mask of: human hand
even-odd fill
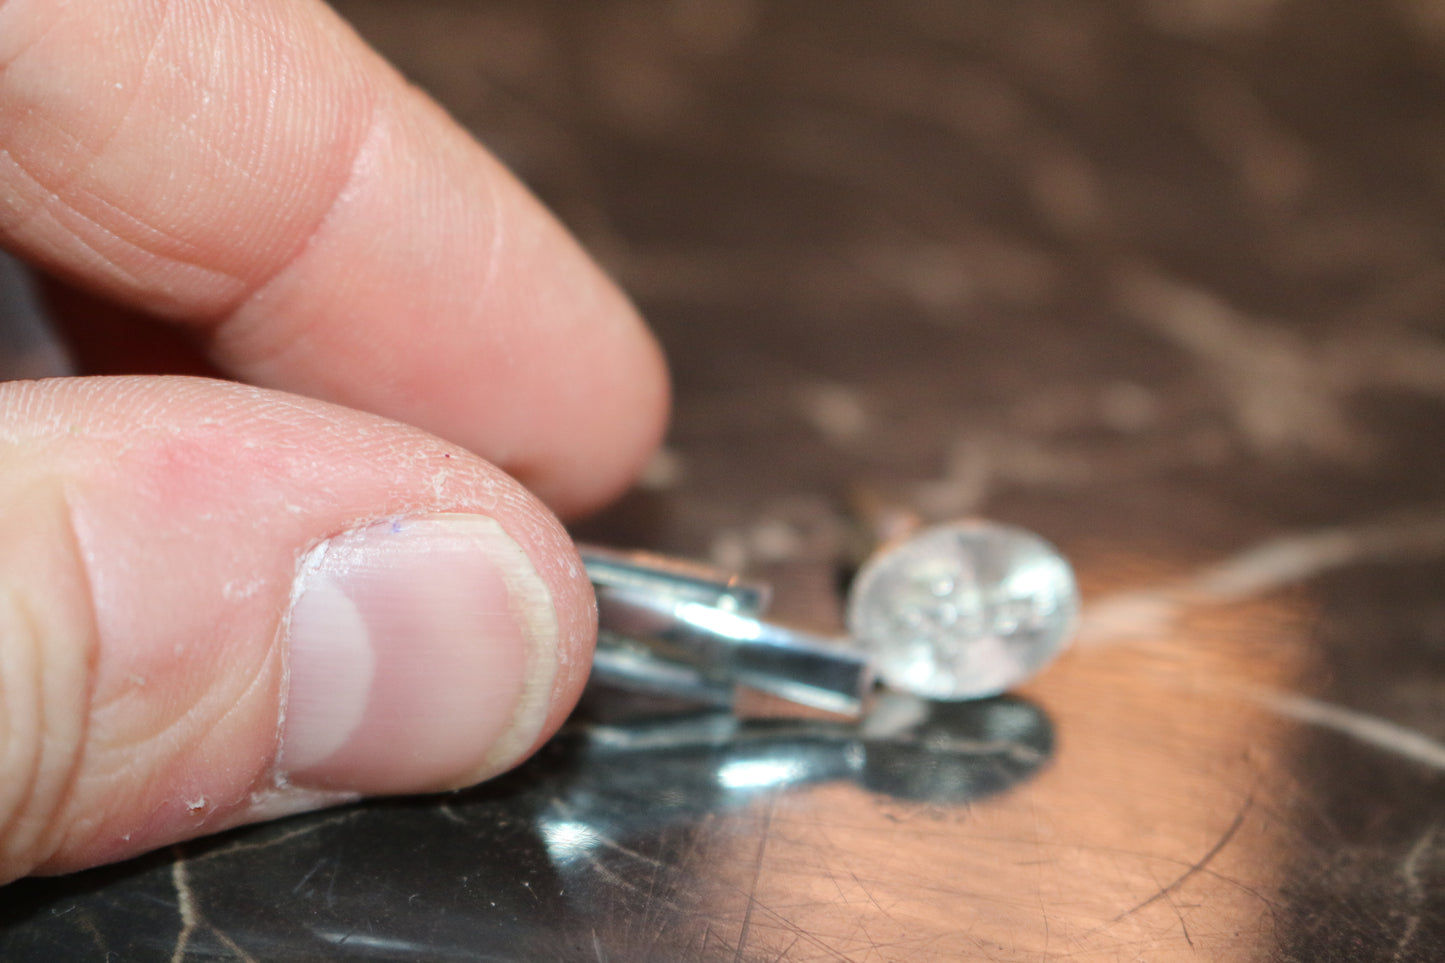
[[[220,371],[247,383],[161,377],[67,379],[0,384],[0,879],[74,870],[228,827],[373,793],[421,792],[467,785],[520,762],[562,722],[586,678],[596,619],[586,575],[551,509],[572,514],[603,504],[630,481],[661,434],[667,386],[659,351],[625,300],[526,191],[426,98],[410,88],[318,0],[0,0],[0,244],[70,283],[188,331]]]

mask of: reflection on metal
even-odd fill
[[[604,723],[577,723],[560,736],[555,749],[575,765],[576,777],[538,813],[537,828],[549,858],[558,872],[603,850],[619,850],[627,839],[654,834],[667,823],[686,824],[701,815],[741,808],[757,797],[838,781],[851,783],[881,796],[955,807],[1008,790],[1036,774],[1050,759],[1055,738],[1049,718],[1032,703],[1012,697],[963,703],[928,703],[912,697],[887,693],[865,723],[768,719],[742,720],[723,710]]]
[[[563,864],[583,856],[600,845],[602,840],[596,829],[581,821],[573,819],[551,819],[544,817],[538,820],[538,828],[548,852],[554,863]]]
[[[787,785],[798,781],[805,773],[805,767],[797,760],[783,759],[779,760],[740,760],[727,763],[718,769],[718,783],[725,789],[756,789]]]
[[[583,548],[583,558],[599,599],[600,637],[593,678],[600,683],[722,707],[731,706],[738,687],[756,689],[805,706],[856,717],[869,707],[876,673],[892,688],[929,698],[970,699],[994,696],[1029,678],[1056,657],[1068,643],[1078,618],[1078,591],[1068,563],[1053,548],[1029,532],[993,523],[970,521],[928,528],[881,551],[861,572],[848,603],[849,637],[824,638],[761,620],[768,598],[767,588],[697,564],[656,555]]]
[[[593,680],[604,684],[681,698],[719,707],[731,705],[738,685],[760,690],[800,704],[842,714],[860,714],[874,682],[868,659],[832,641],[757,619],[768,599],[768,588],[690,562],[642,553],[628,554],[585,548],[582,555],[598,595],[600,631]]]
[[[379,953],[396,954],[419,957],[435,957],[438,948],[432,943],[415,940],[392,939],[349,929],[347,930],[313,930],[314,934],[327,943],[339,946],[344,945],[352,948]]]
[[[1030,702],[1011,697],[970,703],[932,704],[911,701],[923,710],[910,720],[908,712],[895,715],[904,724],[885,730],[819,720],[740,720],[719,712],[585,727],[580,733],[585,757],[599,764],[596,770],[608,782],[625,783],[639,778],[674,785],[715,785],[723,789],[744,791],[842,779],[854,781],[887,795],[944,802],[961,802],[1003,790],[1040,770],[1052,753],[1053,732],[1047,716]]]

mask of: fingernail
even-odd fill
[[[374,794],[432,791],[471,784],[517,763],[538,739],[548,713],[557,657],[558,627],[550,592],[525,552],[492,518],[454,514],[411,517],[368,526],[334,537],[313,550],[302,563],[287,625],[288,678],[279,766],[283,779],[296,786]]]

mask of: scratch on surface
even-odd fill
[[[759,908],[770,918],[775,928],[793,934],[794,938],[793,943],[804,942],[816,952],[840,963],[858,963],[855,957],[824,939],[849,939],[833,934],[826,935],[808,931],[797,923],[772,908],[758,904]],[[881,949],[882,945],[875,942],[870,947],[875,950]],[[861,922],[855,921],[855,930],[861,929]],[[919,940],[908,940],[903,943],[915,943]],[[815,959],[822,958],[814,954],[811,958]],[[742,958],[734,957],[736,963]]]
[[[316,861],[312,866],[298,881],[293,887],[291,891],[293,895],[299,893],[316,873],[328,864],[329,860],[324,858]]]
[[[1392,956],[1392,961],[1401,961],[1416,937],[1421,920],[1420,909],[1428,896],[1420,874],[1420,863],[1433,846],[1440,825],[1436,823],[1431,825],[1411,849],[1399,869],[1410,903],[1410,915],[1406,921]]]
[[[881,904],[874,894],[862,881],[858,876],[857,873],[850,870],[849,874],[853,881],[864,894],[872,905],[886,918],[894,922],[897,922],[896,918]]]
[[[1195,948],[1194,942],[1189,931],[1189,929],[1183,913],[1172,894],[1166,897],[1166,901],[1173,912],[1180,926],[1181,931],[1187,944],[1191,949]]]
[[[470,826],[467,820],[456,812],[450,804],[442,803],[436,807],[436,812],[452,823],[463,826]]]
[[[1445,770],[1445,745],[1421,732],[1379,717],[1297,694],[1256,690],[1249,693],[1256,702],[1268,710],[1282,716],[1335,731],[1369,745],[1438,770]]]
[[[793,939],[778,955],[775,959],[775,963],[780,963],[784,960],[797,944],[802,937],[796,933]]]
[[[706,923],[704,929],[701,958],[707,959],[707,952],[709,944],[715,936],[710,923]],[[719,937],[719,943],[723,942]]]
[[[604,881],[621,889],[640,895],[647,895],[640,886],[608,868],[600,861],[593,858],[587,858],[587,865]],[[671,905],[667,900],[658,900],[663,907]]]
[[[747,894],[747,903],[744,913],[735,954],[735,963],[741,963],[748,940],[753,911],[757,903],[757,891],[762,872],[767,846],[771,836],[771,829],[778,797],[774,794],[770,794],[764,816],[752,870],[752,875]]]
[[[1115,917],[1110,923],[1117,923],[1166,897],[1179,889],[1192,878],[1205,870],[1214,859],[1227,847],[1243,824],[1253,805],[1253,798],[1249,797],[1244,803],[1229,826],[1215,843],[1204,855],[1170,883],[1160,889],[1153,895]]]
[[[332,826],[352,821],[358,818],[363,810],[353,809],[341,811],[318,822],[309,822],[270,838],[256,841],[242,841],[212,850],[201,852],[192,857],[192,862],[208,861],[245,852],[264,850],[287,843],[296,838],[307,835]]]
[[[595,844],[641,863],[660,869],[666,867],[663,862],[624,845],[607,835],[599,832],[592,838]],[[579,819],[575,808],[567,803],[559,797],[554,796],[549,800],[553,809],[566,818],[571,819]]]

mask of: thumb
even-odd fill
[[[147,377],[0,384],[0,776],[0,883],[25,874],[76,870],[219,829],[370,794],[430,791],[472,784],[522,760],[562,722],[586,678],[596,618],[584,571],[566,535],[546,509],[497,469],[427,434],[356,411],[221,382]]]

